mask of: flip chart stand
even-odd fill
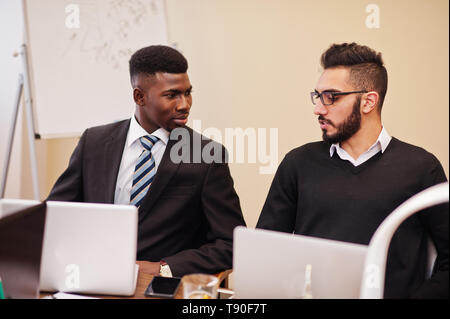
[[[22,44],[20,54],[22,58],[23,68],[23,74],[19,74],[19,78],[16,98],[13,113],[7,148],[5,154],[5,163],[3,168],[2,177],[0,188],[0,198],[4,198],[10,161],[18,115],[22,95],[24,92],[26,114],[27,118],[27,125],[31,170],[34,198],[36,200],[40,200],[39,186],[38,179],[37,160],[35,148],[35,141],[34,118],[33,114],[31,93],[28,63],[26,44]],[[15,54],[17,57],[19,54]]]

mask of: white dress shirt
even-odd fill
[[[330,148],[330,156],[331,158],[336,150],[339,157],[343,160],[347,160],[351,162],[354,166],[358,166],[362,164],[381,151],[383,154],[387,147],[390,142],[392,138],[385,129],[384,126],[381,132],[378,137],[377,141],[365,152],[359,156],[356,160],[347,153],[344,149],[340,147],[339,143],[332,144]]]
[[[126,205],[130,204],[130,199],[133,175],[137,161],[144,148],[139,140],[140,136],[151,135],[141,127],[133,115],[132,116],[122,157],[116,184],[114,202],[116,204],[122,204]],[[154,145],[151,150],[152,155],[155,161],[155,175],[156,173],[168,142],[170,133],[166,130],[162,128],[161,128],[150,134],[159,138],[159,139]]]

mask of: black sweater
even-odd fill
[[[311,143],[295,149],[288,153],[278,168],[257,225],[260,228],[362,244],[367,245],[379,225],[394,209],[415,194],[431,186],[447,180],[441,164],[434,156],[423,149],[392,138],[384,153],[380,152],[356,168],[348,161],[341,160],[336,153],[330,159],[329,150],[330,145],[324,142]],[[384,298],[425,297],[448,297],[449,285],[449,224],[448,203],[433,207],[413,215],[404,221],[392,238],[387,261]],[[424,283],[427,257],[427,240],[429,234],[438,249],[437,269],[432,277]]]

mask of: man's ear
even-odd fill
[[[133,90],[133,96],[134,100],[137,105],[141,106],[145,105],[144,97],[144,93],[143,92],[139,87],[135,87]]]
[[[374,91],[371,91],[367,93],[366,92],[365,97],[362,98],[362,104],[361,108],[362,112],[367,114],[371,112],[375,109],[378,104],[379,99],[379,95],[378,93]]]

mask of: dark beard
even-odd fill
[[[360,106],[361,97],[358,97],[354,104],[352,112],[344,121],[344,122],[337,127],[338,132],[332,135],[327,135],[325,130],[322,136],[324,141],[330,143],[330,144],[341,143],[347,140],[352,137],[355,133],[359,131],[361,125],[361,121]],[[333,123],[329,123],[333,125]]]

